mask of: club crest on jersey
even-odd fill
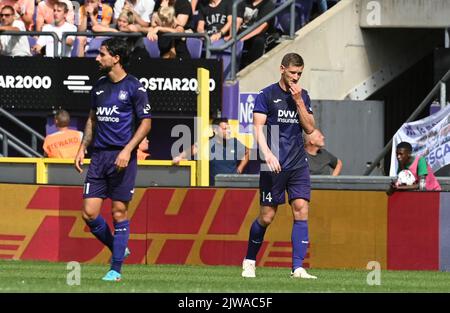
[[[119,93],[118,99],[122,101],[126,101],[128,98],[128,92],[126,91],[121,90]]]

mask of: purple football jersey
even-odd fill
[[[266,136],[267,143],[271,150],[278,159],[280,163],[282,171],[286,171],[308,166],[304,145],[302,133],[303,130],[299,120],[296,104],[292,97],[290,92],[286,92],[280,86],[278,82],[263,89],[256,98],[253,112],[261,113],[267,115],[266,126],[267,131]],[[312,115],[311,101],[307,91],[303,89],[301,95],[307,110]]]
[[[101,77],[91,92],[91,108],[96,114],[95,134],[93,144],[94,148],[101,149],[115,147],[123,147],[130,141],[134,134],[136,123],[141,120],[147,118],[151,118],[151,108],[146,90],[135,76],[128,74],[125,78],[116,83],[111,82],[108,77]]]

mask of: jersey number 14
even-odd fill
[[[262,200],[265,201],[272,202],[272,199],[271,192],[269,192],[266,194],[263,190],[262,195]]]

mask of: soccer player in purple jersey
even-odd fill
[[[289,53],[283,57],[280,68],[281,78],[278,82],[263,89],[256,98],[253,113],[253,120],[256,140],[263,158],[260,174],[260,214],[251,226],[246,257],[243,262],[242,277],[255,277],[256,256],[262,244],[267,226],[271,224],[277,211],[278,205],[285,203],[285,193],[287,189],[289,202],[291,206],[294,219],[291,238],[292,244],[292,269],[291,276],[297,278],[317,279],[317,277],[307,273],[303,266],[303,261],[306,254],[308,243],[308,205],[310,198],[310,178],[309,169],[303,143],[303,131],[311,135],[315,130],[315,123],[311,107],[311,103],[308,93],[298,85],[304,66],[303,58],[295,53]]]
[[[91,161],[84,186],[83,196],[84,200],[82,216],[92,233],[111,250],[112,254],[110,271],[102,278],[106,281],[120,281],[122,264],[129,251],[127,247],[130,232],[127,211],[128,205],[134,192],[134,187],[137,170],[137,147],[150,130],[151,126],[151,119],[150,106],[146,90],[136,78],[125,71],[124,66],[128,59],[128,46],[124,40],[116,37],[103,42],[96,60],[100,69],[106,76],[101,77],[91,92],[91,108],[85,129],[83,139],[75,159],[75,167],[81,173],[86,149],[92,142],[93,146]],[[112,235],[108,225],[100,214],[104,198],[110,198],[112,202],[112,214],[114,226],[114,235]],[[139,125],[135,132],[135,124]]]

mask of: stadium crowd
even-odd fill
[[[53,56],[53,38],[49,36],[25,36],[1,35],[1,31],[46,31],[55,32],[60,41],[64,32],[92,32],[97,35],[106,32],[140,33],[143,37],[133,43],[146,49],[151,57],[155,57],[149,50],[152,43],[157,43],[159,58],[191,58],[185,39],[160,36],[165,33],[207,33],[213,45],[219,45],[231,39],[232,1],[226,0],[79,0],[75,1],[65,0],[0,0],[0,55],[9,56]],[[238,46],[242,51],[240,66],[242,68],[256,60],[273,47],[282,33],[287,33],[285,24],[289,17],[286,9],[276,17],[264,23],[242,38],[243,45]],[[238,8],[237,19],[238,33],[247,29],[286,0],[244,0]],[[65,56],[70,57],[94,56],[96,53],[86,54],[90,48],[97,49],[99,44],[90,36],[69,36],[65,41]],[[327,0],[296,0],[296,21],[300,21],[296,28],[303,26],[310,18],[314,2],[317,2],[317,12],[322,13],[327,9]],[[57,47],[61,56],[63,50],[61,41]]]

